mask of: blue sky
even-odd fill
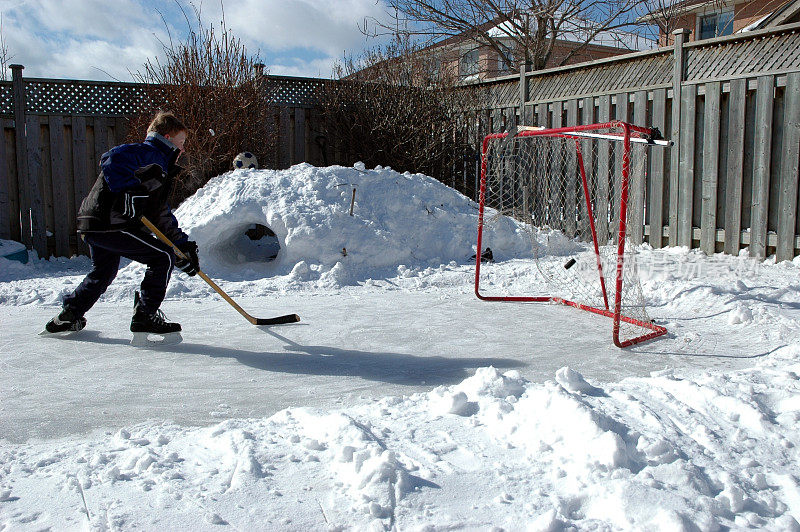
[[[178,4],[183,6],[192,23],[197,22],[191,5],[200,8],[204,23],[218,25],[222,15],[220,0],[82,0],[0,0],[2,31],[12,63],[24,64],[24,76],[35,77],[131,81],[131,72],[139,71],[147,59],[159,56],[160,41],[167,41],[170,33],[175,40],[181,40],[187,34],[187,24]],[[346,53],[355,53],[374,44],[360,33],[359,26],[366,18],[386,16],[383,0],[227,0],[224,4],[226,24],[254,56],[257,51],[271,74],[323,77],[330,77],[332,65]]]

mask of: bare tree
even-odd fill
[[[359,160],[370,166],[387,165],[401,171],[423,172],[470,195],[473,191],[463,189],[463,174],[455,175],[465,153],[471,153],[475,149],[467,146],[464,136],[466,115],[475,105],[475,91],[463,89],[453,76],[439,70],[435,59],[423,53],[406,38],[399,36],[386,46],[367,51],[358,57],[345,59],[336,69],[337,80],[327,84],[320,95],[327,137],[336,143],[340,156],[339,164],[351,164]],[[468,180],[467,185],[472,186],[475,180]]]
[[[386,0],[392,12],[392,21],[388,23],[371,18],[372,28],[364,27],[365,34],[376,35],[400,33],[433,42],[450,37],[463,36],[480,46],[492,48],[505,63],[517,66],[524,63],[535,70],[544,68],[552,56],[556,43],[561,40],[573,43],[563,56],[558,56],[557,65],[565,64],[577,53],[601,36],[607,39],[615,39],[620,47],[630,46],[621,32],[614,32],[635,23],[637,9],[645,5],[647,0]]]
[[[187,16],[188,34],[184,41],[162,43],[163,59],[149,59],[141,71],[133,74],[135,79],[146,85],[146,110],[132,120],[129,138],[140,138],[154,111],[158,109],[171,109],[191,128],[185,160],[181,161],[185,169],[179,180],[173,199],[175,203],[192,194],[212,177],[231,169],[232,160],[237,153],[244,151],[254,152],[262,166],[270,166],[274,160],[277,135],[274,126],[275,108],[269,101],[264,81],[263,67],[257,56],[250,56],[241,41],[233,35],[222,19],[218,29],[203,26],[199,10],[195,8],[195,24],[190,24]]]
[[[0,79],[7,82],[8,76],[8,69],[14,56],[10,52],[5,37],[5,33],[3,23],[2,13],[0,13],[0,69],[2,70],[2,74],[0,74]]]
[[[659,40],[659,44],[663,46],[671,44],[669,41],[674,30],[678,28],[683,18],[681,6],[681,2],[674,0],[649,0],[647,4],[648,12],[641,20],[651,23],[656,29],[657,35],[654,36]]]

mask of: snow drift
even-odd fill
[[[474,253],[478,212],[476,203],[433,178],[420,174],[400,173],[388,168],[365,170],[362,163],[350,168],[338,166],[319,168],[303,163],[286,170],[236,170],[213,179],[175,211],[181,225],[199,245],[204,267],[218,275],[251,276],[290,274],[302,281],[330,278],[340,284],[367,278],[379,271],[395,271],[398,266],[436,266],[449,263],[466,264]],[[507,217],[493,227],[492,240],[497,245],[495,259],[521,258],[531,255],[530,240],[522,226]],[[273,261],[251,260],[260,255],[251,248],[260,244],[242,236],[257,226],[265,226],[274,233],[280,250]],[[355,188],[355,201],[350,212]]]

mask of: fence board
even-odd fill
[[[566,232],[569,237],[575,237],[577,233],[578,199],[578,192],[579,180],[578,176],[576,152],[572,140],[566,143],[565,159],[566,165],[565,172],[565,188]],[[567,126],[574,126],[578,125],[578,100],[573,99],[568,101],[566,106],[567,116]],[[584,195],[581,193],[580,198]]]
[[[125,143],[128,131],[128,120],[123,117],[116,117],[114,120],[114,136],[112,144],[115,146]]]
[[[798,198],[798,177],[800,173],[800,73],[794,73],[787,76],[783,144],[780,179],[780,194],[778,204],[778,217],[776,256],[776,261],[790,260],[794,257],[795,241],[795,229],[797,216]]]
[[[287,106],[280,109],[279,120],[279,131],[281,131],[279,145],[279,159],[281,168],[286,168],[292,165],[291,156],[291,140],[290,133],[291,129],[290,110]]]
[[[305,146],[306,145],[305,138],[306,124],[305,109],[301,108],[296,108],[294,111],[294,135],[293,142],[294,144],[292,164],[297,164],[304,161],[306,159]]]
[[[643,243],[644,225],[644,213],[646,182],[646,170],[643,165],[635,164],[635,153],[632,149],[631,158],[631,172],[630,177],[631,195],[629,204],[630,212],[628,216],[630,228],[628,233],[633,243],[638,244]],[[637,91],[634,95],[633,123],[639,125],[643,125],[647,124],[647,106],[648,100],[646,91]],[[636,170],[640,168],[641,172]]]
[[[29,201],[32,245],[42,259],[48,257],[46,234],[46,220],[43,201],[42,162],[41,147],[41,127],[38,115],[27,115],[26,120],[26,136],[27,152]],[[22,223],[26,226],[24,218]]]
[[[49,120],[50,170],[50,177],[52,181],[53,198],[53,224],[55,243],[55,252],[57,256],[70,256],[70,250],[69,237],[71,233],[69,221],[75,216],[70,211],[69,190],[72,186],[71,173],[64,172],[65,168],[64,137],[64,122],[61,115],[50,115]]]
[[[47,257],[55,255],[54,219],[53,210],[53,185],[50,164],[50,148],[48,116],[40,116],[39,119],[40,126],[39,131],[40,136],[39,147],[42,162],[40,178],[42,200],[45,218],[44,221],[47,243]]]
[[[89,187],[89,183],[91,179],[88,164],[86,133],[86,121],[84,117],[76,116],[72,116],[72,166],[74,193],[74,211],[77,216],[82,200],[88,195]]]
[[[769,206],[769,194],[772,150],[773,96],[774,78],[770,76],[763,76],[758,78],[755,119],[756,125],[753,158],[753,192],[751,210],[751,238],[750,251],[755,256],[764,257],[766,252],[766,243]],[[734,254],[738,252],[738,234],[739,230],[738,215],[740,209],[736,209],[735,198],[741,194],[741,170],[736,175],[739,179],[737,188],[729,192],[728,207],[737,218],[730,224],[731,238],[727,235],[730,226],[726,225],[726,253]],[[742,95],[742,111],[740,121],[742,130],[744,127],[744,103]],[[744,88],[738,88],[736,92],[743,92]],[[735,240],[732,231],[736,231]],[[740,151],[744,151],[743,144]]]
[[[703,146],[702,194],[700,247],[707,255],[712,255],[716,251],[717,213],[717,188],[719,180],[719,156],[721,97],[721,82],[713,82],[705,85],[705,108]]]
[[[600,238],[600,244],[606,244],[609,240],[614,226],[609,227],[609,203],[611,168],[611,150],[610,143],[600,143],[597,158],[597,195],[596,218],[598,222],[596,229]],[[611,113],[611,97],[607,95],[599,96],[598,109],[598,123],[606,123],[610,121]]]
[[[108,130],[105,117],[95,117],[93,120],[94,142],[94,152],[93,159],[95,163],[95,166],[99,165],[103,154],[108,151]]]
[[[663,244],[663,211],[665,172],[664,164],[665,160],[665,150],[661,148],[654,148],[649,151],[649,158],[650,172],[648,172],[650,186],[649,187],[648,202],[649,244],[655,248],[661,248]],[[652,126],[657,128],[662,132],[666,133],[666,89],[659,89],[653,92]]]
[[[26,127],[20,127],[26,124],[26,105],[25,92],[21,67],[13,67],[12,72],[13,112],[16,131],[15,140],[15,157],[19,186],[19,204],[21,231],[21,240],[28,249],[33,249],[34,245],[32,238],[31,223],[31,208],[32,196],[38,193],[38,183],[30,177]]]
[[[0,120],[0,153],[0,239],[12,239],[12,217],[11,199],[12,195],[11,188],[11,175],[9,171],[8,156],[6,148],[5,120]]]
[[[13,119],[2,119],[0,122],[3,126],[4,137],[0,140],[4,143],[5,151],[7,157],[5,164],[8,174],[8,181],[10,220],[10,239],[22,242],[23,240],[21,233],[20,216],[21,209],[20,205],[22,193],[21,189],[22,185],[19,181],[19,171],[17,165],[16,147],[17,143]]]
[[[678,199],[678,245],[692,247],[692,212],[693,202],[696,122],[696,98],[697,90],[696,85],[682,86],[680,98],[681,102],[680,154],[678,186],[679,184]]]
[[[582,153],[583,164],[590,193],[596,190],[596,162],[595,160],[596,154],[591,150],[592,142],[583,141],[580,146]],[[581,235],[586,239],[591,235],[591,227],[589,223],[589,213],[586,204],[586,200],[581,188],[579,190],[578,198],[580,217],[580,223],[579,230]],[[585,125],[595,123],[594,112],[594,97],[587,97],[582,100],[583,105],[581,123]],[[582,183],[582,179],[579,175],[580,183]],[[597,208],[596,204],[593,209]]]

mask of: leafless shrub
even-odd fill
[[[11,54],[6,41],[5,36],[2,13],[0,13],[0,73],[0,80],[5,81],[7,80],[9,66],[14,56]]]
[[[463,117],[474,105],[474,93],[457,85],[455,77],[440,70],[436,57],[423,53],[407,39],[398,38],[389,45],[363,53],[359,58],[347,58],[335,69],[338,81],[327,84],[320,99],[328,136],[343,147],[343,165],[362,161],[368,166],[385,165],[400,171],[421,172],[455,186],[454,170],[458,168],[465,150]]]
[[[195,9],[196,24],[192,24],[186,19],[190,30],[184,42],[170,42],[162,44],[164,60],[151,59],[144,65],[143,70],[134,75],[137,81],[146,84],[147,109],[131,121],[130,140],[140,140],[154,111],[158,109],[171,109],[190,129],[186,147],[186,156],[180,162],[186,169],[179,178],[173,197],[175,204],[192,194],[212,177],[230,170],[232,161],[236,154],[243,151],[250,151],[256,155],[262,168],[272,166],[275,158],[276,135],[274,125],[274,107],[269,104],[261,72],[263,68],[257,57],[250,57],[242,43],[226,26],[223,18],[218,29],[203,26],[199,11]]]

